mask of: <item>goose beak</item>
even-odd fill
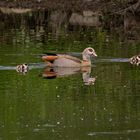
[[[97,57],[97,55],[94,51],[92,55],[94,56],[92,57]]]

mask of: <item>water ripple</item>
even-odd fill
[[[115,62],[113,63],[118,62],[129,62],[129,59],[127,58],[114,58],[112,59],[96,59],[93,61],[97,63],[102,62]],[[38,62],[40,63],[29,63],[28,66],[29,64],[29,69],[33,69],[42,68],[46,67],[46,63],[42,62]],[[0,70],[15,70],[16,68],[16,66],[0,66]]]
[[[93,60],[96,62],[121,62],[119,63],[125,62],[129,62],[129,58],[102,58],[100,59],[101,58]]]
[[[38,69],[46,67],[46,64],[44,63],[30,63],[29,65],[28,63],[29,66],[30,71],[32,69]],[[0,70],[15,70],[16,68],[16,66],[0,66]]]
[[[92,132],[88,133],[89,136],[102,135],[119,135],[117,134],[121,135],[119,134],[125,135],[123,134],[133,133],[140,132],[140,129],[136,129],[134,130],[128,129],[130,130],[124,130],[120,132],[118,131],[116,131],[112,132],[114,131],[110,132],[112,131],[104,132]]]

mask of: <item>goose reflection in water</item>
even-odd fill
[[[91,72],[91,67],[74,68],[69,68],[55,67],[46,67],[43,74],[42,75],[44,78],[49,79],[53,79],[59,77],[65,77],[75,74],[82,73],[82,77],[84,85],[94,85],[97,77],[92,77],[90,76]]]

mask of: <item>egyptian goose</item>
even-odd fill
[[[134,65],[137,65],[137,67],[140,63],[140,54],[138,55],[136,55],[130,58],[130,63]]]
[[[23,74],[27,73],[29,69],[27,64],[21,64],[16,66],[16,71],[20,73],[24,73]]]
[[[69,55],[63,54],[47,54],[43,56],[42,55],[42,60],[48,63],[48,66],[53,67],[78,67],[91,66],[91,60],[90,58],[91,56],[96,57],[97,55],[94,49],[90,47],[89,47],[85,49],[84,50],[82,53],[83,60],[81,60],[75,57]]]

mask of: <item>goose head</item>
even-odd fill
[[[83,56],[83,60],[88,60],[89,62],[90,58],[91,57],[97,57],[97,55],[94,49],[90,47],[89,47],[85,49],[82,54]]]

